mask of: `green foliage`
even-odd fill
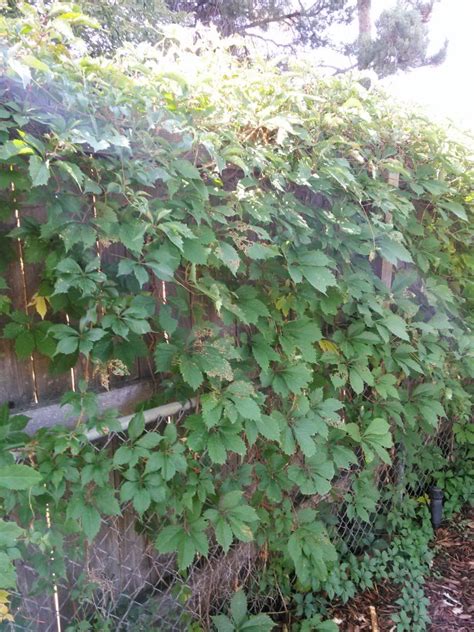
[[[293,52],[308,46],[319,51],[330,50],[348,58],[342,65],[352,69],[354,55],[361,69],[371,68],[381,77],[426,65],[441,64],[446,57],[447,43],[434,55],[427,55],[429,40],[429,23],[435,0],[427,3],[416,0],[393,0],[393,6],[384,9],[374,25],[376,34],[372,41],[368,35],[356,42],[342,41],[333,35],[345,32],[342,28],[334,31],[334,26],[351,25],[361,17],[357,15],[358,2],[354,0],[319,0],[313,3],[300,3],[297,8],[288,0],[229,0],[219,3],[207,1],[171,0],[79,0],[69,5],[35,0],[26,0],[22,3],[8,2],[6,8],[0,7],[0,13],[11,17],[28,11],[28,5],[33,5],[46,12],[50,5],[60,7],[54,13],[57,29],[64,36],[73,37],[74,26],[88,42],[89,50],[95,55],[112,55],[121,47],[160,42],[163,30],[169,29],[173,37],[177,37],[171,25],[200,26],[213,26],[224,36],[238,35],[271,54],[279,47],[283,56],[289,50]],[[29,159],[32,179],[39,185],[46,183],[50,176],[49,165],[34,155]],[[81,186],[83,174],[65,161],[59,165]],[[192,167],[184,161],[175,165],[183,176],[191,172]],[[283,37],[273,34],[275,27],[285,33]],[[23,69],[23,77],[26,82],[30,75]],[[369,22],[372,21],[369,1]]]
[[[247,612],[247,600],[244,592],[241,590],[234,594],[230,602],[230,609],[229,616],[223,615],[219,615],[212,617],[215,628],[217,632],[235,632],[239,631],[258,632],[269,632],[276,627],[268,615],[262,614],[249,616]]]
[[[112,61],[89,57],[74,32],[79,18],[59,8],[39,16],[30,8],[20,20],[1,19],[0,33],[11,46],[2,58],[4,100],[0,111],[1,243],[20,240],[26,266],[34,266],[27,313],[12,309],[7,299],[0,304],[7,317],[2,337],[13,342],[20,359],[39,353],[56,373],[66,372],[79,361],[83,378],[77,392],[62,397],[78,419],[75,429],[56,427],[29,437],[23,433],[27,419],[0,411],[2,512],[18,521],[1,554],[7,584],[12,584],[13,560],[33,547],[40,587],[67,574],[63,548],[73,535],[80,554],[104,527],[104,518],[133,512],[138,526],[164,555],[175,555],[184,578],[215,549],[227,553],[232,547],[257,546],[266,562],[268,592],[288,596],[327,586],[339,597],[372,580],[370,565],[352,586],[336,573],[349,571],[332,538],[330,505],[343,502],[348,519],[356,524],[374,524],[379,508],[381,475],[390,470],[389,498],[395,501],[435,475],[457,505],[465,495],[470,470],[449,472],[445,457],[433,437],[451,419],[458,453],[469,454],[473,363],[472,173],[469,148],[427,121],[396,108],[384,97],[346,79],[322,80],[309,68],[291,64],[285,72],[270,62],[240,61],[219,38],[178,43],[168,36],[156,47],[119,53]],[[136,413],[118,450],[98,450],[87,440],[86,429],[122,432],[115,412],[100,413],[90,376],[130,370],[141,355],[153,357],[161,401],[196,399],[193,414],[149,430],[141,412]],[[221,625],[231,629],[252,629],[238,603]],[[391,289],[379,279],[382,257],[395,264]],[[306,605],[308,624],[331,627]],[[419,595],[413,591],[402,596],[413,611]],[[25,212],[30,207],[45,209],[42,222]],[[394,171],[401,176],[396,189],[386,179]],[[52,527],[32,517],[49,514]],[[404,475],[390,465],[403,459]],[[390,561],[390,573],[407,575]],[[420,604],[417,625],[424,617]]]
[[[429,42],[428,35],[428,23],[430,12],[429,4],[417,3],[403,3],[399,1],[393,8],[384,10],[376,23],[377,37],[363,52],[363,59],[368,66],[373,68],[379,77],[384,77],[392,74],[398,70],[404,71],[426,65],[436,65],[441,63],[445,60],[447,49],[447,41],[439,51],[430,57],[427,52]]]

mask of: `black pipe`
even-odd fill
[[[442,520],[443,508],[443,492],[439,487],[434,486],[430,488],[430,499],[431,519],[432,525],[435,530],[438,529],[441,524]]]

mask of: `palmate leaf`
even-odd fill
[[[307,364],[301,363],[291,365],[282,365],[275,367],[274,371],[261,372],[261,381],[263,386],[271,385],[274,391],[281,396],[287,396],[290,394],[299,394],[302,389],[306,387],[313,377],[313,372]]]
[[[183,570],[191,565],[197,553],[207,556],[208,552],[208,540],[205,532],[207,525],[206,520],[200,517],[191,516],[187,521],[186,529],[183,525],[169,525],[163,528],[158,535],[155,541],[156,548],[163,554],[176,552],[178,560],[178,569]]]
[[[258,516],[254,508],[244,502],[242,490],[234,490],[221,496],[216,509],[210,509],[205,512],[205,517],[213,524],[217,541],[227,553],[234,538],[249,543],[253,538],[253,527],[259,520]]]
[[[259,297],[257,289],[250,286],[241,286],[235,293],[237,298],[238,314],[241,320],[247,324],[256,324],[260,318],[269,316],[269,310],[263,301]]]
[[[293,433],[296,441],[300,449],[306,457],[311,457],[317,452],[317,445],[313,438],[316,435],[327,435],[327,426],[319,416],[311,412],[304,417],[297,418],[292,424],[291,427]]]
[[[408,249],[403,244],[388,237],[385,236],[378,239],[378,243],[381,254],[385,259],[394,265],[397,265],[398,261],[413,263],[412,257]]]
[[[325,451],[321,449],[317,453],[310,457],[305,459],[303,466],[292,465],[288,469],[288,478],[298,486],[302,494],[309,495],[316,494],[325,495],[331,490],[331,481],[335,473],[334,467],[332,462],[328,457]]]
[[[257,363],[264,372],[268,371],[271,362],[278,361],[280,356],[265,339],[260,335],[254,336],[252,347],[252,353]]]
[[[300,608],[308,612],[320,587],[345,595],[352,589],[344,559],[337,563],[323,524],[324,505],[308,512],[298,510],[332,491],[357,532],[361,520],[375,520],[378,509],[390,505],[391,488],[376,489],[378,459],[389,461],[393,427],[407,449],[406,476],[410,486],[419,466],[429,476],[441,457],[440,450],[423,450],[424,431],[434,431],[441,417],[455,418],[455,439],[467,441],[472,347],[469,319],[474,292],[472,281],[472,173],[469,150],[427,121],[411,118],[360,85],[315,77],[310,68],[286,70],[237,56],[219,38],[169,38],[157,58],[124,49],[111,65],[95,63],[71,39],[70,27],[82,23],[77,12],[37,13],[34,7],[5,33],[24,84],[31,82],[28,99],[52,90],[56,104],[36,121],[34,108],[25,107],[24,90],[11,90],[0,108],[0,181],[3,230],[17,221],[20,231],[0,239],[0,269],[8,274],[0,307],[8,336],[23,359],[42,351],[66,377],[81,352],[87,354],[75,369],[96,384],[95,371],[106,383],[110,373],[145,373],[135,360],[154,351],[158,388],[148,406],[193,398],[194,415],[182,410],[147,433],[139,413],[125,432],[100,410],[91,391],[69,399],[81,421],[76,429],[46,429],[31,439],[0,411],[0,468],[13,463],[12,449],[29,458],[44,476],[36,484],[0,479],[6,510],[28,526],[28,539],[17,546],[33,560],[40,576],[62,575],[62,540],[108,534],[103,515],[118,516],[122,504],[135,515],[138,531],[156,532],[158,548],[183,570],[207,553],[207,537],[224,552],[255,537],[268,572],[262,590],[273,594],[278,577],[301,595]],[[273,626],[265,615],[249,616],[243,592],[233,598],[230,611],[213,620],[217,628],[260,632]],[[390,292],[380,286],[378,259],[409,264],[403,274],[397,274]],[[86,429],[119,432],[111,449],[97,450],[84,439]],[[28,282],[26,299],[11,273],[23,248]],[[13,584],[10,552],[0,560],[0,579]],[[17,548],[10,528],[0,527],[0,547]],[[346,470],[347,493],[332,484],[337,468]],[[404,178],[398,192],[384,175],[395,168]],[[36,44],[38,59],[29,71],[28,50]],[[301,626],[324,629],[316,614]],[[46,502],[52,513],[51,530],[44,523]],[[207,565],[199,559],[190,586]],[[119,502],[111,477],[120,479]],[[38,373],[40,395],[48,382]],[[5,238],[14,247],[6,258]],[[334,563],[335,575],[324,582]]]
[[[390,456],[386,449],[393,446],[393,441],[389,424],[384,418],[374,418],[362,434],[357,424],[353,423],[346,424],[343,428],[348,435],[356,442],[361,444],[367,462],[372,462],[376,453],[388,465],[391,461]]]
[[[328,576],[328,565],[337,560],[337,551],[330,541],[323,523],[316,519],[316,511],[309,509],[303,509],[298,512],[297,521],[297,527],[288,540],[287,550],[299,580],[304,585],[309,585],[313,576],[323,582]]]
[[[288,322],[284,324],[279,340],[281,346],[286,355],[291,356],[297,348],[301,351],[304,359],[313,362],[315,358],[312,346],[314,342],[321,340],[322,336],[321,330],[317,323],[307,318],[300,318],[300,319]]]
[[[304,278],[316,289],[324,294],[328,287],[337,285],[336,279],[329,267],[331,261],[324,253],[316,251],[299,253],[290,252],[288,256],[288,271],[292,280],[296,283],[301,283]]]

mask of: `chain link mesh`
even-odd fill
[[[216,543],[211,544],[208,557],[196,560],[186,577],[178,571],[175,556],[159,554],[154,546],[152,536],[160,526],[153,516],[147,521],[139,520],[129,503],[124,508],[121,516],[103,519],[100,531],[92,544],[79,546],[79,538],[70,537],[64,547],[64,560],[50,559],[49,577],[40,577],[35,567],[34,555],[17,563],[18,591],[12,595],[11,610],[15,622],[3,624],[9,630],[47,632],[65,631],[71,622],[101,620],[104,630],[139,632],[158,629],[164,632],[188,630],[193,621],[199,621],[205,629],[210,629],[210,615],[227,611],[229,599],[238,587],[247,586],[252,610],[276,613],[284,611],[285,603],[277,589],[252,592],[267,564],[267,551],[258,549],[254,543],[235,543],[226,555]],[[352,488],[362,467],[356,465],[342,473],[333,484],[332,497],[310,499],[311,506],[318,506],[325,517],[332,541],[344,552],[360,553],[369,550],[374,541],[385,533],[383,519],[407,489],[411,495],[425,493],[431,481],[433,471],[416,463],[405,462],[404,444],[398,444],[392,451],[393,464],[380,466],[376,471],[379,496],[369,521],[357,518],[349,511]],[[453,441],[451,424],[444,422],[436,434],[424,436],[420,448],[433,454],[433,464],[440,457],[450,459],[452,452]],[[112,455],[126,439],[126,433],[113,433],[94,442],[95,449]],[[162,429],[171,417],[158,417],[146,427],[148,431]],[[54,571],[62,561],[65,565],[65,579]],[[186,414],[183,409],[172,418],[176,422],[181,421]]]

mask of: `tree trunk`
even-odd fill
[[[358,66],[360,70],[368,67],[368,48],[371,41],[371,0],[357,0],[358,22],[359,29],[358,48]]]

